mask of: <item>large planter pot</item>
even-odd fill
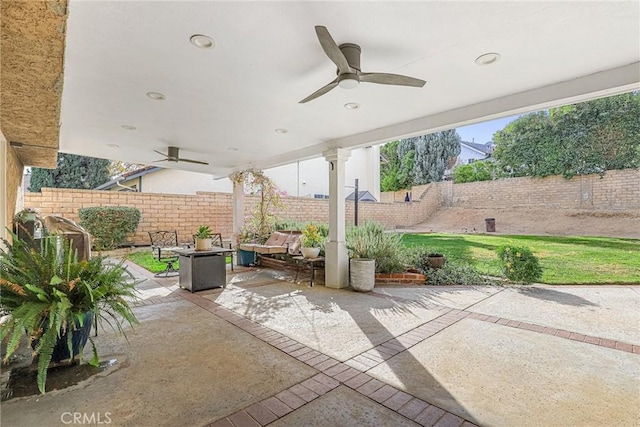
[[[316,258],[318,257],[320,252],[320,248],[308,247],[301,247],[301,251],[302,255],[306,258]]]
[[[195,250],[198,251],[210,250],[212,247],[212,239],[210,238],[195,238]]]
[[[356,258],[350,259],[350,282],[351,286],[355,291],[362,292],[368,292],[374,289],[375,281],[375,259]]]
[[[237,249],[237,264],[241,266],[250,266],[250,265],[255,263],[256,255],[255,251],[249,251],[241,249]]]
[[[51,362],[55,363],[69,359],[78,355],[82,352],[88,340],[93,324],[94,316],[94,312],[85,312],[83,315],[83,324],[81,327],[78,321],[75,322],[75,330],[66,330],[58,339],[53,349]],[[67,342],[68,333],[72,333],[72,349],[73,355],[70,354]],[[30,344],[34,350],[38,343],[37,339]]]
[[[443,267],[445,263],[445,259],[444,255],[439,254],[435,254],[433,255],[429,255],[427,258],[427,262],[430,267],[434,269],[442,268]]]

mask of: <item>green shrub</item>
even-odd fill
[[[497,250],[499,265],[504,276],[510,280],[515,282],[528,284],[540,280],[542,276],[542,269],[539,265],[537,257],[532,253],[530,249],[526,247],[508,246],[500,246]]]
[[[278,231],[285,231],[292,230],[301,231],[305,229],[310,225],[316,226],[320,235],[326,238],[328,235],[328,226],[326,223],[312,222],[303,222],[295,220],[290,220],[287,219],[283,220],[276,221],[275,228]]]
[[[506,175],[504,173],[494,161],[484,160],[486,161],[477,161],[469,164],[457,166],[454,170],[454,183],[461,183],[481,181],[486,181],[503,177]]]
[[[430,267],[427,259],[430,254],[443,252],[427,246],[416,246],[406,250],[404,261],[407,265],[417,269],[427,276],[425,284],[438,286],[447,285],[475,286],[484,285],[492,285],[498,282],[487,277],[483,277],[477,269],[473,265],[458,261],[453,261],[447,257],[444,267],[438,269],[434,269]]]
[[[278,219],[275,224],[275,230],[278,231],[303,230],[305,227],[305,223],[296,220],[282,219]]]
[[[402,236],[396,233],[388,233],[384,232],[384,228],[381,224],[371,221],[365,221],[362,225],[349,227],[346,232],[346,244],[350,258],[362,258],[375,259],[376,263],[376,272],[381,273],[391,273],[404,271],[405,267],[402,261],[404,251],[404,247],[401,240]]]
[[[433,269],[426,266],[426,269],[421,269],[427,277],[425,285],[453,285],[470,286],[495,285],[497,282],[487,277],[482,276],[475,267],[470,264],[456,261],[447,260],[443,268]]]
[[[441,253],[433,248],[425,246],[412,246],[414,247],[405,248],[402,261],[406,265],[419,270],[423,271],[428,267],[428,263],[427,258],[429,254],[437,253]]]
[[[95,207],[83,208],[79,210],[80,225],[87,229],[94,239],[93,244],[96,250],[106,250],[115,249],[117,245],[125,241],[127,234],[135,231],[139,223],[141,215],[139,210],[133,207],[115,206],[110,206],[106,207]]]

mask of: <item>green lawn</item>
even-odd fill
[[[164,271],[166,267],[166,263],[158,261],[157,259],[153,257],[153,253],[149,250],[150,251],[143,251],[133,252],[128,255],[127,258],[128,259],[153,273],[159,273]],[[179,262],[177,260],[174,264],[174,269],[179,269]],[[226,262],[230,265],[231,258],[227,256]]]
[[[528,246],[538,258],[544,270],[542,283],[554,284],[640,284],[640,240],[615,238],[534,236],[466,234],[405,234],[402,240],[406,246],[428,246],[432,252],[442,252],[451,259],[469,262],[484,274],[499,275],[496,252],[496,248],[502,245]]]

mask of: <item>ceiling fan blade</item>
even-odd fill
[[[337,67],[340,75],[341,74],[349,72],[353,72],[348,63],[346,58],[328,31],[326,27],[322,26],[316,26],[315,29],[320,43],[325,53]]]
[[[155,152],[163,156],[168,157],[166,153],[163,153],[159,151],[156,150],[152,150]]]
[[[204,161],[193,160],[191,159],[180,158],[176,160],[179,162],[185,162],[197,164],[209,165],[209,163]]]
[[[301,103],[305,103],[321,96],[328,92],[334,88],[338,85],[338,80],[337,78],[333,80],[333,81],[316,91],[312,94],[300,101],[298,102]]]
[[[164,159],[163,159],[152,161],[155,162],[159,162],[168,161],[168,159],[166,158]]]
[[[367,82],[381,84],[394,85],[418,87],[423,87],[427,81],[407,76],[394,74],[384,73],[361,73],[358,75],[361,82]]]

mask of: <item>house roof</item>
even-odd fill
[[[358,191],[358,200],[361,201],[377,201],[377,199],[368,191]],[[355,200],[355,191],[354,191],[346,197],[345,200],[351,200],[351,201]]]
[[[484,155],[489,156],[492,152],[493,151],[490,143],[488,144],[481,144],[472,142],[462,141],[461,140],[461,144],[467,147],[472,150]]]
[[[126,181],[133,179],[152,173],[156,172],[164,168],[153,166],[145,166],[145,167],[132,171],[124,173],[109,181],[96,187],[95,186],[95,190],[108,190],[114,187],[116,187],[118,182]]]
[[[179,146],[181,157],[203,160],[209,165],[167,161],[167,167],[222,176],[241,169],[270,167],[319,156],[328,149],[361,147],[640,88],[640,11],[636,2],[595,1],[591,2],[330,2],[232,2],[95,2],[72,0],[66,1],[3,2],[2,65],[2,128],[9,138],[53,147],[59,142],[61,152],[149,164],[170,146]],[[423,88],[363,83],[351,90],[337,88],[304,105],[297,102],[335,78],[336,67],[324,53],[313,27],[317,25],[326,26],[336,43],[356,43],[362,47],[361,66],[363,72],[397,73],[427,80]],[[199,49],[190,43],[191,35],[206,34],[214,40],[213,49]],[[496,51],[501,58],[490,65],[476,65],[476,58]],[[146,95],[155,91],[164,95],[164,100],[153,100]],[[30,34],[44,22],[49,32]],[[13,63],[11,81],[4,65]],[[347,103],[358,103],[359,109],[344,109]],[[9,24],[15,33],[4,32]]]

